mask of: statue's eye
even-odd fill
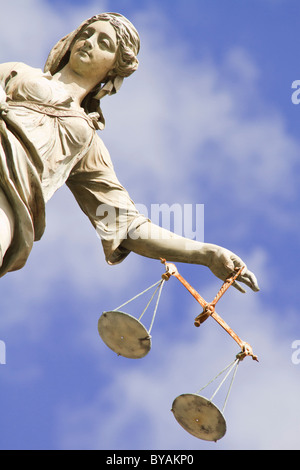
[[[85,39],[89,37],[90,35],[87,31],[83,31],[80,35],[79,38],[81,39]]]
[[[100,36],[98,42],[100,47],[103,49],[107,50],[111,52],[114,52],[115,48],[114,44],[108,37],[104,36]]]
[[[106,47],[106,48],[110,48],[110,41],[108,39],[104,38],[103,37],[100,41],[100,44]]]

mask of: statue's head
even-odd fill
[[[130,21],[122,15],[117,13],[102,13],[91,18],[83,22],[77,29],[60,40],[51,50],[44,68],[45,72],[49,72],[53,75],[58,72],[69,62],[71,51],[75,43],[85,30],[93,23],[99,21],[107,21],[111,24],[115,31],[117,40],[117,45],[116,56],[113,67],[109,70],[105,77],[99,72],[101,79],[95,88],[89,94],[85,99],[82,104],[87,113],[98,111],[100,115],[99,119],[100,123],[100,128],[104,126],[104,120],[99,105],[99,100],[106,95],[111,95],[117,92],[120,88],[124,78],[130,76],[138,67],[138,61],[137,57],[140,47],[140,42],[139,35],[136,29]]]

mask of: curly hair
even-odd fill
[[[114,69],[116,74],[121,77],[127,77],[137,70],[139,62],[137,58],[140,48],[140,40],[139,35],[136,29],[129,20],[122,15],[117,13],[103,13],[93,17],[90,21],[93,22],[101,20],[105,21],[109,21],[116,31],[118,49],[117,51],[116,64]]]

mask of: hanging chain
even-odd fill
[[[206,388],[212,383],[221,375],[225,372],[228,368],[233,367],[236,362],[237,359],[236,358],[233,362],[228,365],[212,379],[203,387],[196,393],[198,394],[203,390]]]
[[[223,384],[226,380],[229,375],[234,367],[235,367],[236,363],[238,363],[238,359],[237,358],[231,366],[229,370],[219,385],[216,390],[213,394],[210,399],[211,402],[215,396],[220,389]]]
[[[165,281],[160,280],[157,287],[156,288],[149,301],[141,315],[140,314],[139,321],[140,321],[145,313],[149,306],[156,294],[158,290],[159,288],[160,290],[162,283]]]
[[[148,291],[162,282],[160,279],[159,281],[152,285],[142,292],[138,294],[129,300],[113,310],[113,311],[117,311],[118,310],[129,303],[136,299],[140,296],[147,292]]]
[[[151,324],[148,332],[150,336],[150,333],[152,329],[154,322],[160,298],[162,289],[165,282],[166,282],[165,280],[161,280],[161,284],[159,288],[158,298],[157,299],[155,308]]]
[[[227,366],[203,387],[196,393],[198,394],[217,379],[218,377],[228,370],[227,374],[225,376],[209,400],[211,403],[214,398],[228,377],[232,371],[234,369],[229,388],[227,392],[222,410],[222,414],[224,411],[227,403],[233,384],[237,371],[238,366],[241,360],[238,355],[237,355],[235,360]]]
[[[236,374],[238,366],[240,362],[240,359],[237,359],[236,365],[234,370],[230,385],[226,396],[224,404],[222,409],[222,413],[224,413],[225,407],[227,403],[231,390]]]
[[[113,311],[117,311],[121,308],[133,301],[153,288],[156,287],[156,288],[146,306],[139,318],[139,322],[140,321],[145,313],[156,294],[158,290],[159,291],[151,323],[148,333],[150,335],[154,322],[160,298],[163,286],[167,279],[164,279],[163,276],[160,280],[132,298],[113,310]]]

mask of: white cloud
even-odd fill
[[[140,59],[141,65],[135,76],[129,78],[118,96],[103,103],[107,118],[107,130],[102,134],[120,171],[120,177],[124,179],[139,203],[144,200],[160,198],[171,202],[175,200],[194,200],[196,194],[201,198],[201,191],[214,190],[218,196],[231,197],[235,204],[246,206],[250,211],[259,210],[262,200],[271,207],[270,199],[290,200],[297,192],[297,183],[293,171],[298,158],[299,144],[289,133],[284,119],[276,109],[265,108],[257,80],[259,73],[253,59],[242,49],[231,49],[221,65],[205,58],[201,63],[188,62],[182,46],[170,45],[163,33],[164,28],[157,32],[154,39],[146,21],[142,30],[143,48]],[[153,184],[144,185],[145,174]]]
[[[1,43],[1,62],[16,61],[24,62],[34,67],[43,68],[45,62],[48,54],[57,41],[77,27],[81,22],[95,14],[107,11],[107,2],[104,0],[89,2],[84,2],[80,5],[70,5],[66,8],[55,8],[51,6],[51,2],[38,0],[15,0],[12,2],[6,2],[4,8],[2,5],[2,18],[0,35]]]

